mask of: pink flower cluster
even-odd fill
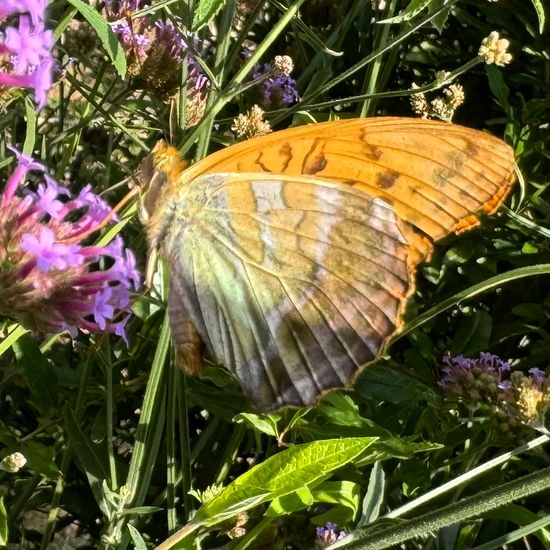
[[[39,109],[45,105],[47,93],[52,83],[52,72],[54,61],[51,52],[54,39],[53,32],[45,29],[44,22],[45,16],[46,0],[1,0],[0,5],[0,20],[16,14],[20,14],[18,28],[7,26],[0,33],[0,57],[3,69],[0,73],[0,86],[28,88],[33,88]]]
[[[130,314],[122,315],[129,310],[130,292],[140,287],[140,278],[132,252],[125,247],[121,238],[117,237],[107,246],[96,246],[86,243],[87,237],[107,221],[116,218],[110,207],[86,185],[77,196],[44,173],[44,168],[27,155],[19,154],[17,167],[12,174],[0,199],[0,314],[16,318],[25,328],[47,332],[67,330],[74,336],[78,328],[94,332],[105,331],[114,333],[125,338],[125,326]],[[15,191],[26,179],[29,171],[41,171],[43,179],[35,192],[28,191],[20,197]]]

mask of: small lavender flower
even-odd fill
[[[126,248],[119,236],[106,246],[95,246],[86,243],[86,238],[109,219],[117,220],[110,207],[87,186],[76,196],[44,173],[36,192],[25,190],[19,195],[15,192],[24,182],[29,171],[44,172],[45,168],[26,155],[18,154],[18,163],[0,198],[0,314],[16,318],[25,328],[47,332],[67,330],[74,336],[78,328],[94,332],[107,331],[125,338],[125,326],[130,315],[122,316],[123,312],[127,312],[130,304],[130,292],[139,288],[140,279],[132,252]]]
[[[316,527],[316,542],[318,547],[323,548],[327,547],[332,544],[346,537],[346,533],[343,531],[338,531],[337,525],[333,522],[327,522],[326,527]]]
[[[448,395],[461,399],[470,404],[475,405],[485,401],[495,403],[499,401],[503,382],[503,374],[510,372],[510,365],[495,355],[481,352],[478,359],[465,358],[461,355],[456,357],[445,356],[441,361],[444,365],[443,374],[438,383],[445,390]]]
[[[461,356],[452,358],[446,355],[442,361],[445,366],[439,384],[450,398],[458,399],[467,405],[476,409],[482,408],[496,419],[502,431],[516,430],[522,426],[530,426],[546,433],[546,421],[547,413],[550,409],[550,377],[538,368],[531,368],[527,375],[520,371],[511,372],[510,365],[496,356],[488,353],[481,353],[478,359],[472,359]]]
[[[299,99],[299,95],[296,89],[296,81],[287,74],[282,73],[272,64],[266,64],[256,66],[251,76],[252,80],[262,80],[258,90],[259,94],[258,103],[265,109],[275,109],[285,107],[296,103]]]
[[[162,99],[166,99],[174,95],[179,88],[182,63],[186,60],[188,67],[188,99],[195,100],[198,93],[204,104],[204,92],[209,82],[196,61],[188,52],[188,45],[181,31],[170,22],[156,21],[150,13],[140,17],[132,17],[132,14],[143,7],[141,0],[109,0],[106,4],[107,17],[111,22],[111,28],[118,36],[127,54],[128,72],[134,79],[134,83],[139,87],[151,92]]]
[[[0,7],[0,19],[19,13],[24,14],[19,17],[19,28],[8,26],[0,34],[0,62],[3,69],[0,73],[0,87],[33,88],[39,109],[45,105],[47,93],[52,83],[52,71],[54,63],[51,51],[54,40],[53,32],[44,28],[45,9],[46,5],[45,0],[2,0]]]

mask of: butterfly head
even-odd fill
[[[150,287],[155,267],[158,250],[159,236],[162,231],[164,217],[163,213],[165,201],[164,196],[166,192],[178,179],[188,165],[181,159],[178,152],[175,148],[168,145],[163,141],[159,141],[148,156],[142,162],[139,175],[140,187],[140,194],[138,216],[141,222],[147,229],[150,251],[146,273],[146,283]]]
[[[180,158],[178,151],[161,140],[155,146],[151,152],[143,161],[140,168],[140,198],[139,217],[141,222],[145,225],[147,225],[158,205],[159,201],[164,189],[177,179],[188,165]]]

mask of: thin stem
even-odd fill
[[[382,532],[361,533],[360,535],[351,535],[329,548],[338,548],[370,550],[380,550],[391,547],[420,536],[425,536],[440,529],[484,514],[517,500],[550,488],[550,468],[545,469],[487,490],[435,511],[426,514],[416,519],[404,522],[394,527],[387,528]]]
[[[386,515],[385,518],[396,518],[401,516],[444,493],[469,481],[497,466],[506,462],[513,457],[544,444],[550,440],[547,435],[543,435],[515,449],[492,459],[454,479],[429,492]]]

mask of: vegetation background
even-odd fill
[[[389,355],[364,371],[352,390],[331,393],[315,408],[259,416],[247,405],[237,385],[221,367],[207,363],[205,378],[186,378],[173,367],[165,309],[166,289],[161,271],[152,290],[136,292],[126,329],[129,346],[119,336],[82,330],[76,337],[28,332],[19,320],[7,317],[0,323],[0,458],[4,458],[0,479],[0,542],[11,548],[151,548],[194,518],[178,548],[311,548],[325,546],[346,534],[338,544],[350,548],[384,548],[395,544],[410,548],[550,548],[548,489],[550,481],[546,416],[550,339],[548,275],[550,268],[549,138],[550,104],[550,34],[542,1],[371,0],[215,0],[111,1],[54,0],[47,5],[46,26],[54,31],[57,67],[46,106],[38,112],[31,94],[17,89],[3,96],[0,117],[0,162],[4,182],[15,168],[8,144],[31,154],[75,194],[88,184],[113,206],[129,191],[126,182],[159,138],[169,138],[190,159],[198,159],[247,135],[265,130],[341,117],[385,115],[415,116],[411,99],[413,81],[427,94],[424,108],[503,138],[514,148],[523,179],[507,201],[508,208],[470,233],[446,239],[420,271],[406,318],[413,322],[391,348]],[[145,272],[147,246],[134,201],[124,206],[118,223],[93,237],[104,243],[120,232]],[[517,373],[515,415],[503,407],[497,396],[495,360],[488,367],[480,353],[496,354]],[[478,59],[480,44],[493,30],[510,41],[511,62],[501,67]],[[274,57],[290,55],[295,69],[283,83],[273,71]],[[153,30],[157,22],[169,22],[179,42],[168,47]],[[443,357],[467,356],[468,383],[456,379],[457,363]],[[157,47],[140,51],[138,36],[157,36]],[[5,462],[18,451],[27,463],[18,470]],[[454,93],[441,91],[458,82],[464,87],[462,106]],[[521,415],[520,399],[530,397],[533,415]],[[433,99],[446,100],[447,110],[434,108]],[[250,111],[255,104],[263,107],[263,117]]]

